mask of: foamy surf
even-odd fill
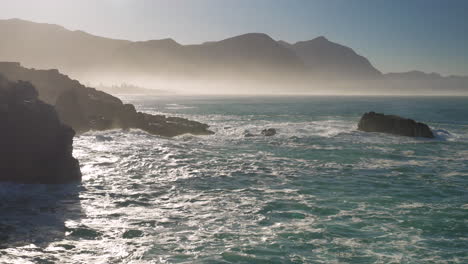
[[[0,186],[0,219],[8,219],[8,225],[0,225],[0,239],[18,247],[0,249],[0,261],[13,262],[19,258],[25,263],[45,262],[74,263],[253,263],[275,262],[280,263],[467,263],[465,243],[466,187],[468,128],[462,121],[429,123],[437,135],[435,139],[411,138],[385,134],[357,131],[357,123],[361,113],[376,105],[372,103],[351,104],[348,99],[338,98],[323,105],[319,99],[310,98],[302,104],[292,99],[276,100],[259,99],[252,103],[216,99],[165,101],[152,100],[134,101],[140,111],[183,117],[209,124],[216,134],[208,136],[183,135],[172,139],[155,136],[139,130],[92,131],[74,138],[74,155],[80,160],[83,176],[83,189],[76,194],[60,193],[56,195],[48,188],[30,191],[19,185]],[[419,110],[416,99],[410,114],[424,121],[434,118]],[[270,137],[259,136],[246,138],[243,133],[259,134],[265,128],[276,128],[277,134]],[[50,230],[47,237],[36,236],[28,226],[35,228],[36,223],[38,230]],[[190,109],[166,109],[168,103],[195,107]],[[392,109],[408,103],[389,98]],[[446,104],[441,98],[437,105],[443,109]],[[17,196],[21,192],[30,192],[27,197]],[[5,239],[4,230],[12,230]],[[35,206],[24,206],[24,201]],[[40,201],[31,200],[38,195]]]

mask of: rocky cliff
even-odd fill
[[[78,161],[72,155],[73,137],[75,133],[73,129],[61,122],[53,106],[47,104],[38,99],[38,94],[35,88],[27,81],[10,82],[0,74],[0,122],[1,126],[0,135],[0,181],[24,183],[59,184],[82,181]]]
[[[135,128],[144,130],[152,134],[170,137],[188,133],[198,135],[205,135],[214,134],[209,129],[208,125],[182,118],[168,117],[161,115],[150,115],[145,113],[137,112],[134,106],[130,104],[125,104],[118,98],[104,92],[84,86],[77,81],[71,79],[67,76],[60,73],[56,70],[42,70],[28,69],[15,62],[0,62],[0,73],[10,80],[16,81],[19,80],[28,81],[35,85],[39,93],[39,98],[52,105],[54,105],[62,122],[70,126],[78,133],[82,133],[91,130],[102,130],[122,128],[123,129]]]

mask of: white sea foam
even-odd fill
[[[166,104],[166,109],[175,110],[177,110],[192,109],[197,108],[193,106],[189,106],[177,104]]]
[[[293,118],[262,115],[177,115],[210,124],[216,133],[212,136],[194,136],[186,135],[171,139],[154,136],[140,130],[88,132],[75,138],[74,153],[82,165],[84,191],[79,193],[79,204],[85,215],[76,219],[68,219],[56,226],[66,231],[66,235],[44,247],[18,247],[0,251],[0,262],[20,258],[23,263],[35,263],[40,258],[61,263],[190,263],[261,261],[320,263],[367,262],[382,263],[465,263],[466,257],[445,257],[452,253],[459,254],[466,239],[459,235],[464,228],[459,210],[467,210],[468,206],[464,200],[462,186],[468,152],[464,151],[464,140],[455,145],[449,140],[427,140],[356,131],[356,121],[342,117]],[[25,192],[20,185],[9,185],[0,190],[0,197],[20,201],[23,197],[16,194]],[[244,138],[245,129],[258,134],[263,128],[277,128],[278,134],[272,137]],[[46,219],[55,213],[48,206],[45,211],[36,210],[34,216]],[[449,231],[442,218],[454,211]],[[170,115],[155,108],[147,107],[154,113]],[[7,206],[0,216],[4,219]],[[438,247],[443,241],[447,248]]]
[[[398,206],[398,208],[402,208],[409,209],[425,207],[426,205],[422,203],[417,202],[415,203],[404,203]]]
[[[437,140],[451,141],[455,141],[458,137],[458,136],[454,134],[449,132],[449,131],[442,129],[433,129],[433,133],[436,135],[434,135]]]

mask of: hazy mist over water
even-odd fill
[[[182,79],[158,79],[142,77],[118,78],[103,78],[101,74],[101,78],[84,78],[91,87],[119,85],[127,83],[133,84],[146,89],[160,90],[177,95],[186,96],[208,95],[219,96],[292,96],[302,95],[311,96],[317,95],[346,96],[468,96],[468,90],[463,84],[454,89],[446,90],[439,89],[441,86],[430,81],[403,81],[387,82],[383,80],[365,81],[319,81],[306,83],[292,80],[288,82],[284,80],[272,81],[247,80],[240,78],[236,80],[208,80],[192,79],[188,80]],[[134,94],[141,94],[141,92],[135,92]],[[119,95],[119,93],[113,93],[112,94]],[[126,94],[132,94],[130,91]]]
[[[468,77],[415,71],[392,73],[383,73],[372,64],[372,58],[366,58],[364,54],[359,54],[351,48],[335,42],[323,36],[319,36],[309,40],[292,43],[282,40],[276,40],[264,33],[249,33],[195,45],[183,45],[172,39],[164,39],[134,42],[126,40],[119,40],[97,36],[81,31],[72,31],[58,25],[38,23],[18,19],[0,20],[0,34],[9,36],[0,42],[0,61],[11,61],[20,62],[23,66],[41,69],[56,69],[84,83],[88,83],[93,86],[131,84],[150,89],[165,90],[185,94],[246,94],[257,95],[280,94],[378,95],[468,95]]]

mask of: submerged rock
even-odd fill
[[[380,132],[398,135],[414,137],[419,137],[434,138],[433,133],[427,124],[417,122],[411,119],[407,119],[399,116],[382,114],[380,113],[370,112],[364,114],[361,118],[358,125],[358,130],[369,132]]]
[[[37,92],[29,82],[10,82],[0,75],[0,124],[2,128],[0,132],[0,181],[23,183],[59,184],[81,181],[81,174],[78,161],[72,157],[73,138],[75,134],[74,130],[60,121],[54,107],[39,100]]]
[[[254,134],[246,130],[245,132],[244,130],[244,137],[248,137],[265,136],[273,136],[277,133],[276,129],[272,128],[267,128],[269,129],[264,129],[259,133],[261,134]]]
[[[97,141],[112,141],[113,139],[112,137],[108,136],[100,135],[96,135],[95,137]]]
[[[0,62],[0,73],[3,73],[9,80],[26,80],[31,82],[38,90],[39,94],[39,98],[50,104],[55,106],[60,119],[64,123],[70,126],[78,133],[83,133],[91,130],[124,129],[134,128],[143,130],[151,134],[169,137],[185,134],[204,135],[215,134],[210,130],[208,125],[182,118],[174,117],[168,117],[161,115],[153,115],[137,112],[134,106],[130,104],[125,104],[118,98],[106,93],[92,88],[86,87],[75,80],[70,79],[68,76],[61,74],[56,70],[39,70],[27,69],[23,67],[18,63],[4,62]]]
[[[277,133],[276,129],[272,128],[267,128],[269,129],[265,129],[261,131],[261,134],[264,136],[273,136]]]

